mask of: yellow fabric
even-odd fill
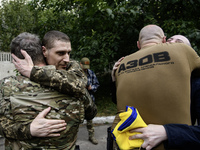
[[[129,140],[129,136],[131,136],[137,134],[139,134],[135,132],[136,133],[130,133],[129,130],[141,127],[145,127],[147,126],[146,124],[141,117],[139,113],[136,108],[137,113],[137,117],[136,118],[132,123],[132,124],[121,131],[118,130],[119,127],[129,118],[132,113],[133,110],[129,107],[128,107],[127,111],[119,114],[119,116],[121,120],[116,126],[113,131],[113,133],[116,139],[116,141],[118,145],[121,150],[127,150],[135,148],[141,147],[143,141],[144,140],[140,139]]]

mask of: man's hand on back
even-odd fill
[[[57,120],[49,119],[45,119],[46,114],[47,115],[51,108],[49,107],[46,109],[45,109],[39,114],[38,115],[32,122],[30,126],[30,131],[32,136],[39,137],[56,137],[61,135],[57,132],[63,131],[62,130],[66,129],[66,125],[65,120]]]
[[[23,75],[29,78],[30,78],[30,74],[32,69],[34,65],[32,60],[30,56],[28,55],[26,51],[22,50],[21,51],[21,52],[25,59],[20,59],[16,56],[13,54],[12,53],[13,60],[13,64],[14,64],[16,69]]]

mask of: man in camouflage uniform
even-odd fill
[[[43,38],[42,44],[42,48],[43,54],[48,65],[54,65],[55,67],[53,70],[45,67],[41,67],[33,66],[31,58],[25,54],[25,59],[21,60],[13,56],[13,57],[19,61],[14,62],[15,66],[20,73],[29,78],[33,81],[45,86],[47,86],[55,89],[62,93],[66,93],[72,96],[78,97],[83,96],[83,98],[89,99],[90,104],[85,111],[85,119],[94,118],[89,115],[92,114],[96,114],[97,110],[96,106],[92,100],[92,99],[86,88],[87,82],[87,78],[84,73],[78,61],[70,59],[71,47],[71,43],[69,38],[64,32],[53,30],[46,33]]]
[[[87,96],[86,92],[84,92],[84,88],[82,88],[82,91],[77,94],[73,96],[60,93],[50,88],[45,88],[38,84],[31,81],[27,78],[23,76],[19,75],[18,77],[13,76],[5,78],[0,82],[0,98],[1,102],[0,111],[0,131],[1,135],[5,136],[12,144],[12,149],[67,149],[74,150],[79,124],[83,122],[84,116],[84,111],[87,113],[92,108],[91,98]],[[22,58],[19,53],[20,49],[25,49],[32,58],[35,65],[44,67],[40,70],[49,70],[50,73],[55,74],[55,66],[44,66],[45,65],[44,61],[40,62],[42,57],[41,52],[41,48],[37,37],[27,33],[22,33],[16,38],[12,41],[11,46],[11,51],[14,46],[14,54],[20,58]],[[46,115],[46,118],[50,119],[54,119],[55,122],[60,120],[60,124],[52,125],[53,126],[57,126],[58,129],[53,129],[52,134],[47,135],[37,134],[37,130],[35,131],[34,129],[38,129],[33,125],[37,124],[39,114],[44,108],[46,112],[43,117]],[[70,85],[63,82],[58,82],[54,87],[60,91],[67,91],[63,88],[66,88]],[[59,77],[63,76],[63,80],[68,77],[65,72],[61,70],[56,72]],[[95,110],[90,112],[89,118],[95,116]],[[85,86],[84,83],[80,79],[79,88],[81,90],[81,85]],[[75,92],[77,90],[72,90],[71,93]],[[36,67],[35,66],[36,70],[41,67]],[[67,126],[63,121],[67,122]],[[73,86],[76,84],[72,84]]]

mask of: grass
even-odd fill
[[[106,97],[102,97],[102,98],[97,100],[96,103],[98,110],[97,116],[111,116],[115,115],[117,111],[116,106],[111,100],[110,98]]]
[[[106,75],[98,76],[97,77],[99,81],[100,85],[100,86],[95,94],[95,102],[97,106],[98,110],[97,116],[112,116],[116,114],[117,110],[116,103],[115,105],[112,101],[112,98],[110,92],[110,74],[104,74]]]

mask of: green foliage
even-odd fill
[[[142,27],[148,24],[156,24],[162,27],[167,37],[177,34],[181,34],[187,37],[190,41],[194,49],[200,54],[199,47],[200,49],[200,28],[199,30],[200,20],[199,12],[200,8],[200,0],[190,0],[186,1],[178,0],[30,0],[2,0],[2,4],[0,7],[0,51],[9,51],[9,46],[12,39],[20,33],[25,31],[37,34],[42,38],[47,31],[52,30],[58,30],[64,32],[70,37],[72,44],[72,58],[79,60],[85,56],[91,59],[91,67],[98,76],[101,85],[98,90],[96,96],[96,102],[101,116],[105,113],[112,114],[116,112],[116,107],[111,101],[109,90],[110,76],[104,74],[105,71],[109,71],[114,63],[116,61],[123,56],[125,56],[138,50],[136,44],[139,32]]]
[[[111,93],[110,84],[110,74],[106,73],[108,74],[98,75],[97,76],[97,77],[99,81],[100,85],[96,93],[95,94],[95,102],[97,106],[98,110],[98,112],[97,116],[111,116],[116,115],[117,111],[116,104],[113,103],[111,98],[110,91]]]
[[[34,0],[29,3],[29,6],[33,12],[34,12],[36,21],[36,25],[34,29],[34,32],[38,34],[42,38],[46,32],[50,31],[51,30],[58,30],[63,32],[68,33],[71,28],[70,23],[70,15],[72,14],[69,15],[70,12],[63,9],[64,10],[60,10],[61,4],[59,6],[58,1],[54,0],[50,1],[42,1]],[[60,3],[65,1],[59,1]]]
[[[199,53],[198,48],[199,50],[200,44],[198,41],[199,37],[199,30],[200,16],[198,15],[197,15],[200,8],[200,0],[196,1],[192,0],[188,1],[174,0],[170,0],[166,1],[162,0],[149,0],[148,3],[141,3],[141,7],[143,12],[144,18],[150,18],[148,19],[149,21],[151,17],[152,19],[154,24],[156,24],[162,27],[164,31],[168,38],[173,35],[178,34],[180,34],[186,36],[190,41],[194,49]],[[149,24],[148,20],[145,24]],[[149,17],[144,17],[147,16]]]
[[[198,14],[200,7],[200,0],[191,0],[187,1],[175,0],[97,0],[34,0],[13,0],[9,1],[3,0],[0,12],[1,17],[0,20],[0,51],[9,51],[9,45],[13,37],[24,31],[31,32],[37,34],[42,38],[47,31],[52,30],[59,30],[66,33],[71,39],[73,51],[72,52],[72,58],[79,60],[85,56],[91,59],[92,65],[92,69],[96,72],[101,73],[112,68],[112,64],[120,58],[136,51],[137,51],[136,43],[140,29],[147,24],[156,24],[162,27],[165,33],[168,38],[175,34],[181,34],[189,38],[194,49],[199,53],[200,42],[198,42],[200,38],[199,26],[200,22],[200,17]]]
[[[14,37],[20,33],[25,31],[30,32],[32,32],[34,27],[34,18],[32,13],[27,5],[25,0],[19,0],[7,2],[6,0],[2,1],[2,6],[0,12],[1,17],[0,20],[1,24],[0,25],[0,29],[1,33],[0,38],[1,43],[0,48],[3,51],[9,51],[9,46],[11,41]]]
[[[78,24],[74,25],[73,31],[72,44],[74,50],[73,55],[74,58],[79,60],[81,57],[86,56],[90,58],[92,63],[92,69],[98,72],[104,72],[106,67],[108,69],[114,61],[125,55],[128,55],[132,51],[134,47],[132,43],[133,39],[137,37],[132,35],[138,35],[138,30],[133,26],[137,25],[137,14],[139,14],[138,7],[134,6],[127,9],[126,8],[130,2],[126,1],[120,2],[119,5],[116,1],[109,4],[105,1],[93,1],[90,5],[82,5],[83,9],[78,10],[79,17]],[[87,6],[87,10],[85,7]]]

